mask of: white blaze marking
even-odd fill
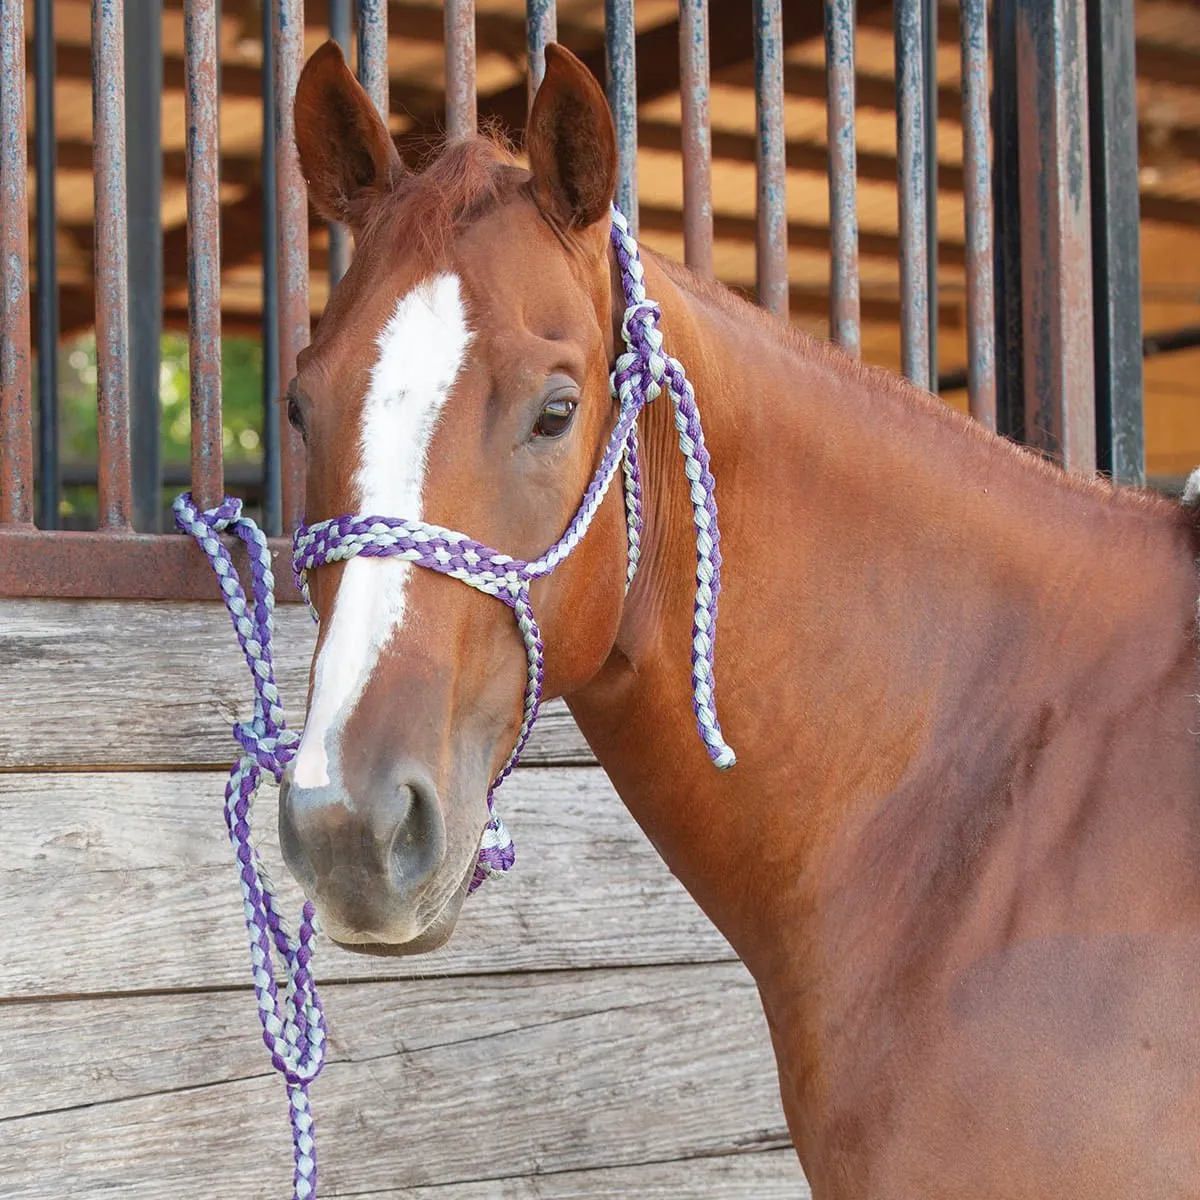
[[[378,337],[379,354],[363,406],[358,468],[353,483],[358,513],[421,519],[426,459],[438,418],[464,360],[470,337],[457,276],[443,273],[423,283],[402,298]],[[382,648],[404,620],[406,581],[411,564],[387,558],[357,558],[346,562],[330,623],[315,669],[311,706],[295,762],[294,782],[302,788],[328,785],[328,746],[368,681]]]

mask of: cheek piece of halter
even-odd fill
[[[308,602],[307,573],[322,565],[361,555],[398,558],[455,578],[511,607],[525,646],[528,665],[521,724],[513,750],[487,791],[488,817],[469,891],[514,865],[514,845],[494,805],[494,793],[520,759],[541,706],[545,651],[530,599],[530,583],[551,573],[576,547],[589,528],[619,468],[623,477],[628,542],[626,588],[638,568],[642,517],[636,422],[641,410],[665,389],[670,397],[693,513],[697,551],[691,657],[693,705],[698,732],[715,766],[732,767],[736,757],[723,738],[715,710],[713,664],[721,560],[714,486],[693,389],[679,361],[663,352],[659,305],[647,299],[638,247],[622,214],[612,207],[611,243],[618,263],[626,306],[620,330],[626,349],[616,360],[610,381],[619,412],[602,459],[565,534],[537,560],[524,561],[492,549],[452,529],[391,516],[347,515],[297,528],[294,538],[293,566],[298,586]],[[241,515],[241,501],[228,498],[216,509],[200,512],[187,492],[174,501],[175,524],[197,540],[214,569],[254,681],[254,718],[234,725],[233,734],[243,749],[226,788],[226,823],[237,855],[263,1036],[273,1063],[287,1081],[294,1141],[294,1197],[304,1200],[316,1194],[316,1157],[307,1087],[321,1069],[326,1038],[324,1017],[309,968],[316,922],[314,905],[306,901],[298,934],[291,936],[277,904],[274,888],[250,839],[250,812],[263,768],[280,781],[300,742],[297,733],[287,730],[273,668],[271,646],[274,581],[266,537],[252,520]],[[253,605],[249,602],[219,533],[230,533],[245,544],[251,563]],[[280,997],[272,949],[279,953],[286,982]]]

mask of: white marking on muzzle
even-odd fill
[[[441,410],[462,366],[471,337],[457,275],[439,274],[404,296],[378,337],[379,354],[363,406],[358,468],[353,483],[358,513],[421,519],[427,454]],[[404,620],[406,583],[411,564],[393,559],[359,558],[346,562],[329,626],[314,671],[311,706],[295,762],[294,783],[304,788],[329,784],[328,752],[376,666],[380,651]]]

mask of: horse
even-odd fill
[[[715,481],[722,573],[713,691],[735,766],[718,771],[697,732],[690,677],[697,563],[691,480],[680,467],[676,414],[662,398],[637,418],[641,516],[637,573],[628,581],[629,516],[612,488],[573,552],[529,589],[544,648],[544,695],[561,696],[641,830],[752,972],[768,1023],[790,1135],[817,1200],[1200,1196],[1200,753],[1197,737],[1197,508],[1071,473],[986,431],[907,382],[798,331],[660,255],[644,255],[645,290],[659,306],[662,338],[693,384]],[[430,521],[529,562],[564,533],[603,455],[619,412],[609,386],[626,304],[610,241],[617,160],[611,115],[598,84],[574,56],[552,44],[526,130],[527,167],[490,135],[449,141],[420,172],[405,168],[383,123],[331,44],[306,63],[295,100],[296,149],[315,211],[352,227],[357,253],[298,362],[288,414],[306,440],[308,521],[362,512]],[[451,936],[488,823],[487,788],[522,730],[527,657],[510,612],[450,577],[399,560],[355,558],[310,571],[311,600],[321,617],[304,736],[279,792],[284,857],[338,944],[375,953],[423,953]]]

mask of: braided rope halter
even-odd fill
[[[714,765],[725,770],[736,760],[723,737],[715,710],[713,661],[721,560],[714,486],[693,389],[679,361],[663,352],[659,305],[647,299],[637,242],[614,205],[611,234],[626,303],[620,331],[627,350],[616,359],[610,382],[619,412],[602,459],[565,534],[537,560],[526,561],[498,552],[456,531],[429,523],[384,516],[347,515],[297,528],[294,537],[293,570],[315,620],[306,574],[315,567],[361,555],[398,558],[455,578],[511,607],[526,649],[527,669],[522,720],[513,750],[487,791],[488,817],[469,891],[512,868],[514,846],[494,805],[494,793],[518,763],[540,709],[544,676],[544,647],[529,597],[532,581],[550,574],[574,550],[589,528],[619,468],[623,474],[627,535],[626,588],[635,577],[639,560],[642,516],[636,421],[643,408],[665,389],[670,397],[692,505],[697,553],[691,656],[692,694],[698,732]],[[263,767],[279,782],[300,741],[286,728],[271,656],[274,581],[266,538],[251,519],[241,516],[241,501],[227,498],[219,507],[201,513],[186,492],[173,503],[177,526],[197,539],[215,571],[255,685],[254,719],[233,727],[243,752],[234,766],[226,790],[226,821],[239,864],[254,979],[264,1040],[287,1085],[294,1141],[294,1198],[305,1200],[316,1192],[316,1154],[307,1089],[322,1067],[326,1039],[324,1018],[309,965],[315,933],[315,909],[310,901],[304,904],[298,936],[289,935],[267,872],[250,840],[250,812]],[[245,543],[251,562],[253,606],[249,604],[220,533],[229,532]],[[286,981],[284,996],[278,993],[272,947],[279,954]]]

